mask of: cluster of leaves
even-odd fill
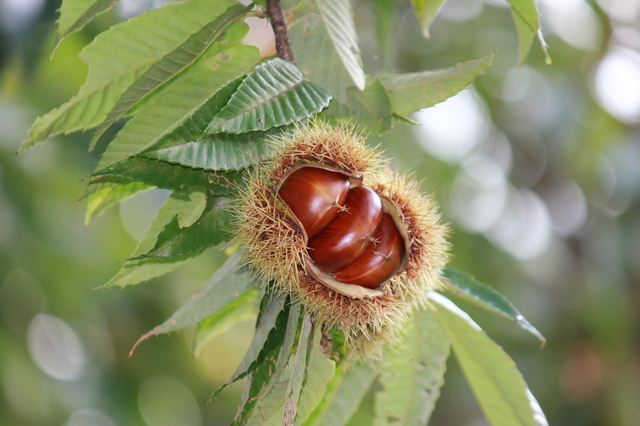
[[[95,130],[90,150],[105,139],[114,122],[127,121],[106,146],[84,192],[88,203],[86,220],[144,189],[161,187],[172,191],[131,255],[105,287],[134,285],[167,273],[209,249],[231,239],[230,200],[242,185],[247,171],[270,155],[269,138],[290,130],[291,126],[316,116],[335,122],[348,121],[371,133],[382,134],[397,121],[409,121],[407,114],[439,103],[463,89],[491,64],[492,55],[443,70],[373,76],[364,74],[349,0],[284,1],[295,62],[261,58],[257,47],[241,44],[249,28],[243,21],[248,16],[264,16],[264,2],[247,6],[231,0],[191,0],[167,5],[117,25],[97,36],[79,55],[90,66],[86,82],[74,98],[36,120],[21,148],[26,149],[52,136],[82,130]],[[510,357],[442,293],[429,295],[434,309],[418,313],[409,325],[402,347],[389,348],[380,366],[357,365],[350,370],[326,356],[320,345],[322,329],[298,304],[272,294],[267,284],[254,280],[233,253],[212,279],[190,297],[172,317],[140,338],[136,345],[148,337],[198,325],[195,342],[196,353],[213,336],[237,322],[257,316],[255,338],[230,383],[246,377],[246,387],[235,424],[337,425],[346,423],[377,376],[383,385],[376,397],[376,424],[426,424],[439,394],[451,346],[486,415],[494,425],[546,425],[545,418]],[[508,318],[543,341],[542,337],[505,298],[463,273],[447,269],[450,292]],[[61,7],[57,43],[115,5],[116,0],[64,0]],[[523,61],[540,29],[534,0],[511,0]],[[444,1],[412,0],[425,33]],[[333,350],[342,350],[340,334],[333,336]],[[381,17],[383,9],[394,2],[374,2]]]

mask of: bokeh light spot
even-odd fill
[[[502,170],[499,165],[489,157],[481,157],[467,164],[458,175],[451,189],[451,206],[457,219],[461,222],[462,226],[473,232],[484,232],[490,229],[500,217],[505,206],[507,193],[507,183]]]
[[[509,192],[507,204],[502,215],[495,225],[486,235],[500,247],[514,256],[524,260],[536,257],[546,249],[551,239],[551,225],[548,211],[544,203],[537,194],[528,190],[517,190],[512,188]]]
[[[601,106],[618,119],[631,124],[640,123],[640,54],[632,50],[623,48],[614,48],[601,60],[596,69],[593,83],[596,97]]]
[[[53,316],[41,313],[36,315],[31,322],[28,330],[27,337],[29,352],[33,360],[42,371],[56,379],[70,381],[77,380],[83,372],[86,362],[85,352],[80,339],[76,332],[65,322]]]
[[[417,138],[424,149],[431,154],[444,161],[453,162],[458,162],[462,159],[477,145],[486,138],[489,128],[486,113],[481,102],[470,90],[466,89],[436,106],[422,110],[414,114],[414,119],[423,125],[414,127]]]
[[[0,0],[0,24],[12,32],[16,32],[24,27],[35,18],[45,4],[45,0]]]
[[[73,412],[64,426],[117,426],[117,424],[106,414],[99,410],[88,408],[84,408]]]
[[[552,225],[555,231],[564,236],[568,236],[577,233],[582,229],[586,222],[588,212],[586,198],[580,186],[574,180],[568,180],[563,182],[559,182],[546,193],[545,200],[549,210]]]
[[[585,0],[542,0],[542,9],[543,27],[547,27],[543,23],[548,22],[550,29],[568,44],[578,49],[587,50],[592,50],[597,49],[601,41],[602,35],[602,28],[594,12]]]

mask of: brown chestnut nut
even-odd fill
[[[380,197],[371,189],[367,187],[354,187],[348,191],[345,207],[325,229],[308,242],[309,255],[318,268],[325,272],[337,272],[347,267],[362,255],[375,232],[382,217],[382,203]]]
[[[374,236],[374,241],[371,242],[365,251],[356,261],[346,268],[333,274],[335,278],[343,283],[354,284],[373,289],[377,288],[392,277],[397,271],[402,261],[405,251],[404,241],[393,220],[389,214],[384,213],[381,222]]]
[[[308,238],[312,238],[325,228],[337,215],[340,209],[344,205],[349,189],[349,179],[343,174],[316,167],[303,167],[290,174],[282,184],[278,192],[281,198],[297,218],[307,233]]]

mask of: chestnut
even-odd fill
[[[345,207],[326,228],[308,242],[309,255],[318,268],[325,272],[337,272],[347,267],[362,255],[374,234],[382,217],[382,203],[380,197],[371,188],[359,186],[349,190],[345,203]]]
[[[402,261],[405,251],[404,241],[393,220],[388,213],[384,213],[372,241],[368,246],[365,251],[356,261],[346,268],[340,271],[334,273],[335,278],[343,283],[354,284],[373,289],[377,288],[392,277],[397,271]]]
[[[302,167],[291,173],[283,182],[278,192],[280,197],[299,221],[310,239],[314,237],[328,225],[337,215],[340,209],[344,205],[350,185],[349,180],[346,176],[340,173],[316,167]]]
[[[348,361],[377,362],[383,355],[382,350],[386,342],[400,339],[405,318],[427,303],[428,293],[441,287],[441,273],[447,260],[446,226],[440,224],[437,209],[430,197],[421,194],[417,183],[390,169],[381,153],[367,145],[361,134],[347,126],[335,126],[319,121],[313,121],[273,140],[273,157],[255,168],[255,173],[248,173],[246,184],[239,188],[238,202],[233,208],[236,215],[234,243],[241,247],[244,261],[269,291],[299,302],[319,327],[330,334],[322,333],[321,347],[335,353],[334,330],[342,334],[341,340],[348,349],[344,355]]]

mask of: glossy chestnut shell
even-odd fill
[[[296,170],[288,176],[279,189],[279,194],[281,198],[295,215],[307,233],[308,238],[312,238],[325,228],[337,216],[347,197],[350,185],[348,177],[338,173],[324,169],[313,167],[305,167]]]
[[[404,241],[393,220],[389,214],[384,213],[371,243],[367,247],[364,253],[350,265],[346,268],[334,274],[335,278],[341,282],[354,284],[369,288],[375,288],[376,283],[384,283],[394,275],[402,261],[405,251]]]
[[[278,194],[304,231],[307,238],[308,253],[314,267],[328,276],[329,281],[335,280],[340,283],[356,285],[370,289],[376,289],[395,275],[402,265],[406,250],[406,243],[392,215],[397,215],[397,210],[388,208],[389,201],[384,201],[374,190],[362,185],[361,179],[354,178],[340,171],[314,165],[305,165],[295,169],[285,177],[279,189]]]

